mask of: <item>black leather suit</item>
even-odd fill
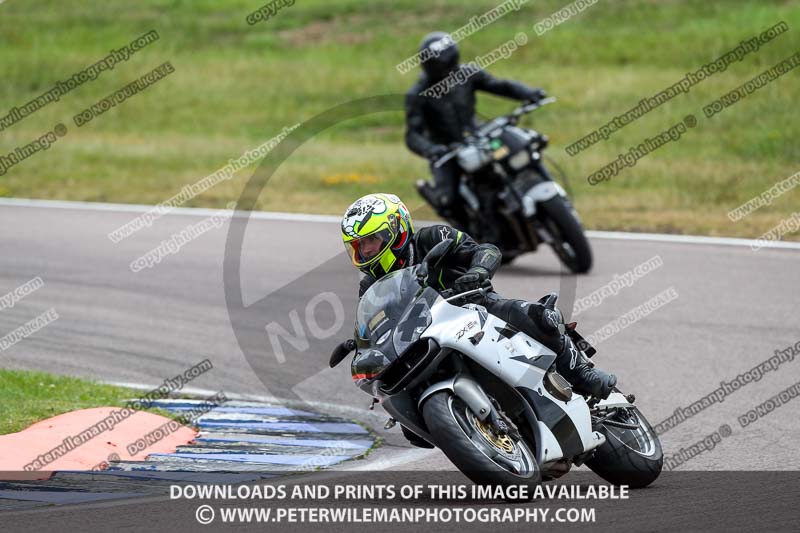
[[[448,91],[437,98],[424,92],[439,82],[423,72],[415,84],[410,88],[405,97],[406,128],[405,143],[410,150],[424,157],[430,158],[436,146],[446,146],[451,143],[463,141],[464,135],[474,130],[477,125],[475,118],[476,91],[481,91],[518,100],[535,100],[541,96],[541,91],[516,81],[496,78],[484,70],[478,70],[468,65],[460,65],[457,69],[463,74],[458,79],[466,78],[466,82],[459,84],[451,84]],[[431,165],[431,171],[440,196],[441,207],[446,210],[454,207],[460,171],[456,160],[452,159],[438,169]]]
[[[434,287],[441,290],[454,288],[455,281],[472,269],[484,269],[489,279],[494,275],[501,263],[501,254],[497,247],[489,243],[479,244],[465,233],[445,225],[434,225],[417,230],[413,235],[406,267],[418,264],[433,247],[444,240],[449,238],[456,241],[456,246],[446,257],[443,263],[442,272],[429,272],[429,279],[437,280]],[[528,305],[541,307],[541,304],[531,303],[521,300],[502,298],[498,293],[490,292],[483,304],[491,314],[495,315],[535,338],[557,353],[563,349],[563,337],[551,328],[547,328],[540,313],[536,314],[536,320],[532,321],[527,309]],[[359,298],[377,280],[368,274],[361,279],[359,290]]]

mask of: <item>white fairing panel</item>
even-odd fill
[[[569,402],[565,402],[551,395],[544,387],[542,381],[556,354],[551,350],[527,335],[520,332],[507,336],[506,322],[486,312],[485,308],[475,305],[465,308],[454,306],[440,299],[432,306],[432,324],[421,336],[432,338],[441,346],[457,350],[476,361],[513,387],[524,387],[532,390],[546,401],[553,403],[569,417],[577,430],[584,451],[591,449],[599,444],[593,437],[589,408],[581,395],[573,394]],[[546,424],[540,421],[534,431],[538,444],[537,460],[540,464],[563,458],[563,451],[556,438]]]
[[[596,405],[604,407],[631,407],[632,405],[625,397],[622,393],[618,392],[613,392],[604,400],[602,400]]]
[[[432,326],[427,329],[422,336],[434,338],[440,346],[454,349],[481,363],[495,374],[514,387],[523,386],[533,389],[540,383],[547,367],[555,356],[554,352],[523,333],[518,333],[510,339],[500,333],[507,325],[505,321],[487,313],[483,307],[474,305],[472,309],[457,307],[441,300],[432,307]],[[475,345],[473,340],[480,331],[484,334]],[[540,368],[530,363],[537,363],[545,368]]]

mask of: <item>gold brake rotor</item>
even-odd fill
[[[476,425],[476,426],[489,442],[491,442],[494,446],[508,454],[512,454],[514,450],[514,444],[508,435],[495,435],[489,426],[473,415],[473,419]]]

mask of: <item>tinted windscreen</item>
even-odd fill
[[[371,286],[362,297],[357,310],[356,323],[356,333],[358,338],[371,344],[375,343],[381,335],[395,326],[410,303],[414,300],[420,289],[413,269],[408,268],[388,274]]]

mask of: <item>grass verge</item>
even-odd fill
[[[424,34],[434,29],[455,30],[501,3],[497,0],[456,0],[368,2],[357,0],[306,0],[284,8],[268,20],[249,26],[245,17],[261,5],[250,0],[139,1],[33,0],[0,4],[0,117],[146,32],[156,29],[160,39],[104,73],[0,132],[0,155],[6,155],[63,122],[69,131],[47,150],[33,155],[0,175],[0,196],[158,204],[289,127],[346,101],[382,94],[403,94],[415,80],[418,70],[402,75],[394,66],[413,54]],[[520,8],[459,42],[463,62],[487,53],[524,31],[529,42],[487,69],[495,75],[542,87],[560,100],[530,117],[527,124],[551,136],[550,154],[570,176],[576,206],[588,228],[758,237],[796,211],[798,191],[789,191],[739,222],[731,222],[727,213],[800,170],[800,121],[795,110],[799,69],[793,70],[709,119],[702,108],[800,49],[798,0],[625,0],[599,2],[538,37],[534,25],[565,6],[565,0],[520,1]],[[378,113],[340,123],[301,147],[283,164],[259,199],[257,209],[338,214],[357,196],[376,191],[396,192],[411,207],[422,204],[412,185],[417,178],[429,175],[424,161],[408,152],[403,143],[404,120],[399,97],[397,111]],[[564,148],[614,117],[783,20],[789,30],[578,155],[569,156]],[[586,177],[633,147],[691,114],[698,123],[678,141],[667,144],[605,183],[590,187]],[[176,72],[79,128],[71,117],[168,60]],[[220,208],[239,197],[253,166],[194,198],[184,205]],[[485,118],[511,110],[510,101],[480,93],[477,111]],[[431,219],[432,213],[423,207],[414,215]]]
[[[36,371],[0,369],[0,435],[21,431],[35,422],[74,410],[105,406],[124,407],[129,400],[139,397],[143,392],[131,389],[103,384],[80,378],[62,376]],[[175,414],[159,409],[147,409],[147,411],[172,418],[176,418]]]

